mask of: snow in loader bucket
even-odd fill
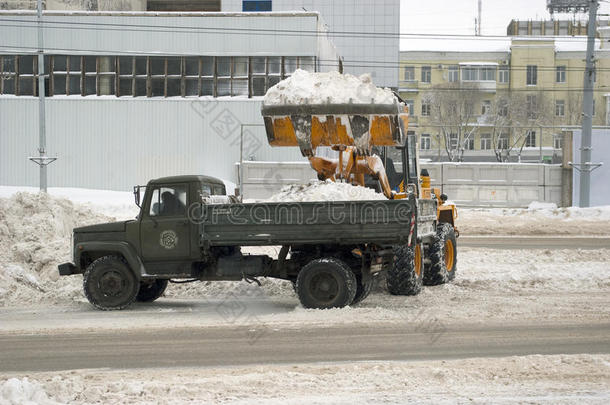
[[[359,104],[345,103],[341,104],[333,103],[292,105],[288,104],[278,105],[267,105],[263,104],[262,109],[268,141],[271,146],[299,146],[304,156],[312,156],[317,146],[329,146],[338,145],[353,146],[361,152],[371,151],[372,146],[397,146],[402,145],[408,122],[408,111],[404,104],[396,102],[390,104]]]

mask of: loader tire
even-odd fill
[[[141,282],[140,285],[139,291],[136,297],[136,302],[152,302],[161,297],[165,291],[168,285],[168,280],[157,279],[150,282]]]
[[[355,305],[361,302],[368,297],[371,292],[373,287],[374,280],[371,276],[368,281],[363,283],[361,276],[357,276],[357,287],[356,294],[353,301],[351,305]]]
[[[301,304],[306,308],[324,309],[345,307],[352,303],[356,294],[357,288],[357,281],[354,274],[347,264],[340,260],[332,257],[312,260],[301,269],[297,278],[296,288]]]
[[[140,286],[135,275],[126,262],[122,257],[110,255],[99,258],[89,265],[84,273],[83,286],[84,292],[87,298],[92,305],[101,310],[120,310],[126,308],[135,301]]]
[[[424,273],[424,284],[430,286],[443,284],[454,279],[457,269],[457,248],[455,232],[453,226],[447,223],[441,223],[438,227],[437,232],[429,248],[428,254],[431,263]]]
[[[422,252],[423,248],[420,243],[411,247],[400,245],[394,247],[394,260],[392,265],[387,271],[386,278],[386,282],[388,290],[392,295],[416,295],[421,293],[424,269],[423,258]]]

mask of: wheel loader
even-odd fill
[[[421,284],[430,285],[441,284],[453,279],[456,272],[457,248],[456,239],[460,235],[454,224],[458,214],[455,205],[447,202],[447,196],[441,193],[440,189],[431,187],[430,175],[426,169],[420,170],[418,156],[417,137],[407,133],[409,111],[403,100],[395,93],[395,102],[391,104],[336,104],[330,103],[302,105],[263,105],[262,110],[269,145],[276,147],[299,147],[303,156],[307,158],[321,180],[343,181],[363,186],[370,185],[366,178],[373,178],[376,187],[390,200],[404,199],[410,196],[417,200],[416,220],[411,225],[411,233],[417,223],[417,234],[415,240],[405,245],[398,243],[394,246],[396,263],[388,269],[386,277],[389,292],[398,295],[409,295],[419,292]],[[322,148],[329,148],[335,152],[336,158],[321,157],[315,152]]]

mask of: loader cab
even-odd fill
[[[416,195],[420,196],[419,172],[418,157],[417,137],[414,131],[408,131],[407,135],[402,146],[394,147],[384,147],[379,151],[386,171],[391,188],[398,193],[402,193],[407,191],[411,188]]]

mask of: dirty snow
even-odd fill
[[[50,399],[45,391],[38,382],[31,382],[26,378],[19,379],[17,378],[10,378],[0,384],[0,405],[59,405],[59,403]]]
[[[305,184],[290,185],[282,188],[280,192],[270,197],[268,201],[277,202],[338,201],[369,200],[387,200],[384,195],[376,192],[372,189],[347,183],[335,182],[329,180],[324,181],[311,181]]]
[[[26,373],[26,377],[12,378],[2,384],[2,379],[12,375],[0,376],[0,387],[34,386],[41,404],[55,403],[46,399],[66,404],[120,403],[141,404],[182,404],[203,403],[226,404],[269,404],[274,405],[297,404],[344,404],[369,403],[402,404],[409,402],[425,404],[471,403],[478,404],[534,403],[539,404],[607,404],[610,400],[610,355],[578,355],[522,356],[405,362],[381,361],[227,367],[221,368],[187,368],[119,370],[76,370],[59,373]],[[0,392],[0,404],[28,403],[7,401]]]
[[[341,103],[368,104],[372,102],[376,104],[392,104],[397,100],[389,88],[378,88],[373,84],[371,76],[367,74],[356,76],[335,72],[313,73],[298,69],[293,75],[270,88],[264,98],[264,105],[297,105],[308,104]]]

